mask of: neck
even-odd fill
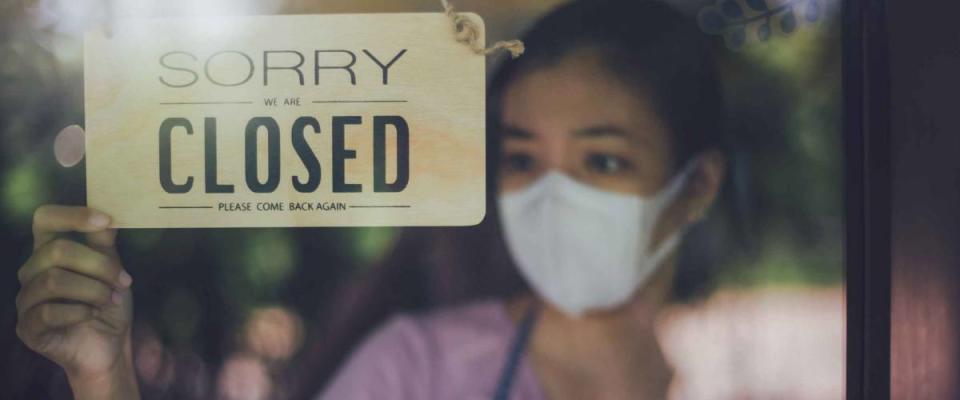
[[[542,309],[537,324],[538,330],[549,338],[555,337],[570,340],[575,340],[583,336],[615,337],[623,335],[632,342],[640,334],[653,333],[654,321],[661,310],[668,304],[672,289],[676,267],[676,255],[667,258],[647,283],[636,292],[628,302],[613,309],[589,312],[579,317],[570,316],[546,302],[533,296],[525,296],[512,301],[510,305],[512,317],[518,322],[527,307],[535,302],[539,302]],[[598,346],[615,345],[615,343],[603,341],[591,343]]]
[[[572,317],[532,296],[515,300],[508,305],[515,320],[519,320],[526,308],[533,302],[541,302],[541,311],[531,339],[529,354],[539,375],[544,378],[544,373],[564,376],[560,381],[572,382],[582,380],[580,386],[587,385],[616,393],[661,392],[669,381],[670,369],[663,357],[656,339],[654,322],[658,314],[668,301],[672,287],[675,268],[675,256],[670,256],[646,285],[638,290],[627,303],[614,309],[588,313],[580,317]],[[608,397],[619,398],[615,395]]]

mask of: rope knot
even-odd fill
[[[525,50],[524,44],[520,40],[499,41],[489,48],[485,48],[480,45],[480,32],[477,26],[469,17],[460,14],[456,12],[448,0],[441,0],[445,13],[451,21],[453,28],[456,40],[460,43],[467,45],[475,54],[482,55],[488,55],[501,50],[505,50],[510,52],[512,58],[516,58],[523,54]]]

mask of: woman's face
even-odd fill
[[[505,91],[502,106],[503,145],[499,180],[501,193],[525,188],[550,170],[561,172],[581,182],[609,191],[645,196],[652,194],[662,187],[672,174],[672,150],[667,129],[646,97],[619,81],[600,65],[598,57],[585,51],[570,54],[557,63],[527,72],[514,79]]]
[[[561,172],[583,183],[608,191],[649,197],[661,190],[675,174],[670,131],[658,115],[648,97],[634,87],[626,85],[600,63],[600,55],[590,49],[571,53],[556,63],[523,73],[514,79],[504,91],[501,111],[503,144],[499,174],[499,193],[505,193],[525,188],[549,171]],[[677,226],[696,219],[713,201],[719,188],[723,173],[723,158],[719,153],[710,152],[699,158],[684,189],[675,203],[666,210],[653,236],[662,238]]]

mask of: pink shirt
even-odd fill
[[[672,306],[659,321],[658,338],[665,356],[675,373],[671,382],[669,399],[737,399],[746,398],[800,400],[843,399],[844,333],[843,290],[839,288],[813,289],[774,289],[718,292],[702,304]],[[470,400],[491,399],[517,328],[499,301],[485,301],[417,316],[396,316],[367,339],[340,371],[320,399],[416,399]],[[510,399],[541,400],[545,398],[529,364],[524,357],[518,367]]]
[[[483,301],[420,315],[401,315],[393,318],[367,338],[337,375],[319,399],[388,400],[395,399],[426,400],[433,399],[444,400],[455,399],[472,400],[491,399],[495,390],[517,329],[500,301]],[[529,400],[541,400],[545,398],[529,364],[524,356],[518,367],[511,391],[510,399]]]

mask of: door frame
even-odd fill
[[[845,168],[845,211],[846,357],[846,399],[890,399],[891,264],[890,107],[889,63],[887,45],[885,0],[847,0],[842,3],[843,41],[843,68]]]

